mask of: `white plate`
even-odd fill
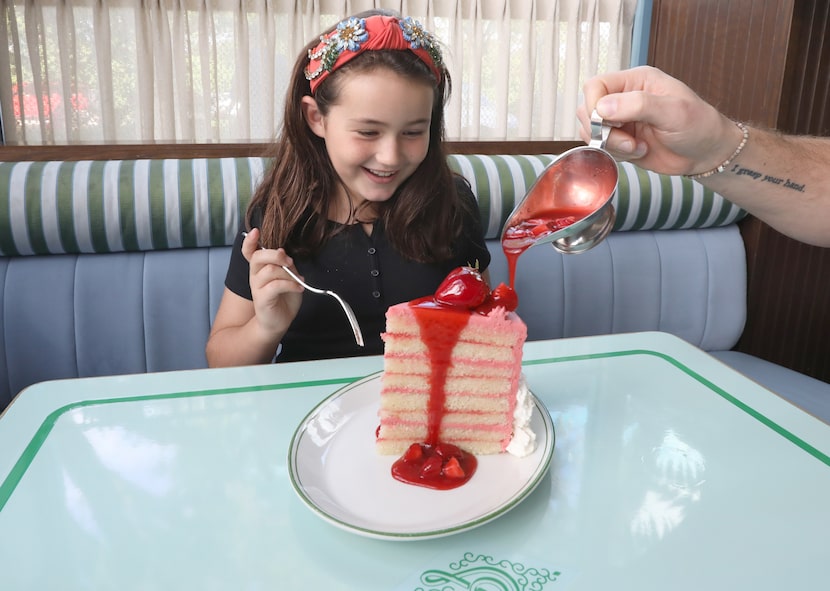
[[[289,450],[288,466],[291,483],[301,500],[320,517],[338,527],[367,537],[400,540],[435,538],[450,535],[482,525],[508,512],[529,495],[540,482],[549,468],[554,446],[553,424],[546,407],[533,396],[535,407],[531,427],[537,435],[537,449],[530,455],[521,459],[508,454],[478,456],[478,469],[469,482],[454,490],[437,490],[401,483],[391,476],[391,466],[399,456],[380,456],[375,449],[381,373],[376,373],[346,386],[316,406],[301,423],[292,438]]]

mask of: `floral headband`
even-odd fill
[[[320,37],[320,43],[313,49],[308,52],[309,63],[305,70],[305,76],[310,82],[311,92],[314,93],[321,82],[332,72],[366,50],[410,50],[428,66],[439,83],[442,79],[443,61],[438,45],[433,35],[425,30],[419,22],[410,17],[400,18],[378,15],[365,18],[351,17],[339,23],[331,33]]]

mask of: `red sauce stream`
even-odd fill
[[[433,298],[418,300],[412,304],[422,337],[430,356],[431,375],[429,380],[430,388],[428,407],[428,429],[426,443],[431,446],[438,443],[440,428],[444,413],[445,399],[445,383],[451,360],[451,355],[461,333],[470,318],[470,313],[466,309],[462,312],[449,309],[434,302]]]
[[[426,441],[422,443],[413,443],[404,455],[393,464],[392,474],[397,480],[411,484],[444,490],[458,487],[468,481],[475,471],[477,464],[476,458],[454,445],[443,443],[439,440],[441,425],[445,412],[445,385],[452,352],[462,331],[468,322],[471,312],[439,304],[431,296],[411,302],[421,335],[429,352],[431,369],[429,398],[427,407],[428,425]],[[589,209],[571,207],[540,211],[533,217],[506,229],[502,239],[502,247],[508,262],[510,288],[514,288],[518,257],[539,239],[570,225],[592,213]]]
[[[502,238],[502,247],[508,262],[509,278],[509,287],[515,287],[515,275],[518,257],[539,239],[570,225],[594,212],[590,209],[571,207],[539,211],[532,217],[506,229]]]
[[[467,482],[474,472],[477,465],[476,458],[454,445],[441,443],[439,439],[441,423],[445,413],[445,385],[452,352],[462,331],[470,318],[470,310],[460,310],[438,304],[431,296],[411,302],[425,344],[429,352],[431,369],[429,398],[427,412],[429,418],[426,442],[413,444],[406,453],[392,467],[392,477],[407,483],[444,490],[458,487]]]

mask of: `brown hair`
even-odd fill
[[[363,53],[333,72],[319,86],[314,97],[323,116],[338,101],[342,78],[350,74],[387,69],[401,76],[425,82],[435,89],[427,154],[416,170],[387,202],[373,204],[378,219],[384,224],[389,241],[405,258],[420,262],[435,262],[448,259],[452,254],[452,244],[460,233],[467,201],[459,197],[444,149],[444,107],[451,90],[451,79],[444,66],[441,83],[437,83],[431,70],[412,52],[404,50],[370,50]],[[262,210],[261,241],[268,248],[284,247],[291,256],[314,256],[341,227],[328,221],[327,214],[340,182],[327,153],[324,140],[312,132],[303,116],[302,97],[311,95],[309,83],[304,74],[308,52],[319,43],[319,38],[309,43],[295,62],[285,103],[282,127],[270,154],[273,162],[252,198],[245,220],[250,228],[252,210]],[[356,17],[390,13],[386,11],[369,11]]]

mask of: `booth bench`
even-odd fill
[[[222,292],[230,248],[247,204],[268,163],[264,157],[26,162],[0,162],[0,410],[28,385],[46,380],[206,367],[205,344]],[[619,187],[614,199],[617,216],[614,231],[600,244],[584,254],[562,255],[546,245],[532,248],[519,258],[516,282],[520,303],[518,311],[528,326],[529,340],[657,330],[672,333],[701,348],[830,423],[830,385],[758,358],[734,351],[746,319],[746,266],[744,245],[737,223],[746,213],[690,179],[651,173],[621,162]],[[499,241],[502,226],[515,205],[554,155],[451,155],[450,166],[469,180],[478,200],[493,261],[490,268],[492,283],[507,282],[507,266]]]

